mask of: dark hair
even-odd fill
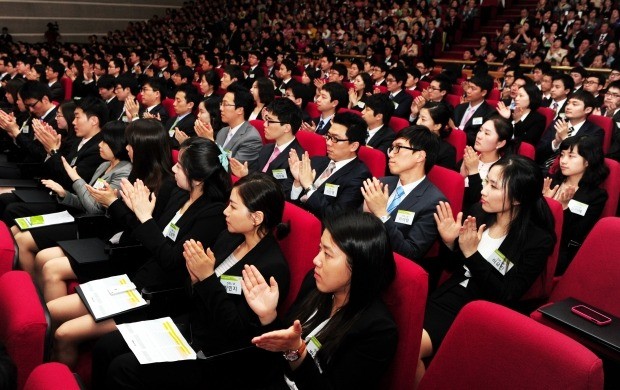
[[[103,75],[98,79],[96,84],[98,89],[99,88],[110,89],[114,89],[116,85],[116,79],[115,77],[111,75],[106,74],[104,75]]]
[[[425,126],[418,125],[414,125],[402,129],[398,134],[396,139],[404,139],[413,147],[425,151],[426,155],[424,167],[425,173],[430,172],[437,160],[439,153],[440,142],[438,137]]]
[[[281,65],[283,65],[287,70],[291,72],[291,75],[294,75],[299,73],[297,68],[294,62],[291,60],[287,58],[282,61]]]
[[[268,234],[281,224],[284,210],[285,196],[280,184],[271,176],[258,172],[254,172],[242,178],[235,183],[233,187],[237,189],[237,192],[243,203],[250,212],[255,212],[259,211],[263,213],[263,222],[258,226],[259,234],[264,235]]]
[[[367,125],[365,121],[358,115],[351,112],[345,112],[341,113],[336,113],[333,118],[333,123],[343,125],[346,129],[346,136],[350,143],[358,142],[360,146],[364,146],[367,134]],[[359,150],[359,147],[356,151],[356,154]]]
[[[236,78],[236,81],[241,82],[245,81],[245,76],[243,71],[241,67],[237,65],[227,65],[224,69],[224,73],[227,73],[230,77],[233,82]]]
[[[215,134],[224,126],[220,115],[221,111],[220,110],[220,105],[221,99],[206,99],[202,101],[202,102],[210,117],[210,122]]]
[[[585,108],[592,108],[596,107],[596,100],[593,95],[589,92],[582,89],[581,89],[569,95],[568,99],[574,99],[582,101],[584,104]]]
[[[588,135],[568,137],[561,143],[559,148],[560,152],[566,150],[572,151],[577,147],[577,153],[585,159],[588,164],[582,177],[579,182],[579,187],[597,188],[602,184],[609,174],[609,169],[605,164],[603,151],[599,141]],[[567,177],[563,175],[559,168],[555,173],[555,178],[559,183],[563,182]]]
[[[321,55],[321,59],[322,57],[326,57],[326,58],[328,62],[333,64],[334,63],[336,59],[334,54],[330,51],[327,51],[327,50]]]
[[[67,123],[67,136],[71,137],[71,136],[75,135],[74,127],[73,123],[75,116],[75,111],[76,105],[74,100],[68,100],[70,101],[63,102],[58,108],[61,112]]]
[[[53,60],[55,61],[50,61],[47,66],[51,69],[53,73],[58,73],[58,78],[62,77],[63,73],[64,75],[65,67],[58,61]]]
[[[120,73],[123,73],[124,63],[124,62],[122,59],[118,58],[113,58],[109,61],[112,62],[114,65],[114,67],[120,69]]]
[[[247,120],[253,110],[254,106],[254,100],[251,94],[248,89],[238,82],[232,82],[227,89],[227,93],[232,93],[234,97],[235,108],[244,108],[244,119]]]
[[[275,98],[275,93],[274,86],[271,80],[265,77],[258,77],[255,81],[258,91],[258,95],[259,99],[262,104],[267,105],[271,103]],[[258,104],[258,102],[255,103]]]
[[[441,126],[439,133],[440,137],[445,138],[450,134],[451,130],[448,126],[449,121],[453,115],[453,111],[452,107],[448,104],[442,101],[443,102],[429,102],[425,104],[422,108],[427,109],[431,118],[435,124],[440,124]]]
[[[186,81],[184,82],[188,83],[192,83],[194,73],[193,69],[188,66],[183,65],[176,70],[175,70],[173,74],[178,74],[181,79],[185,79]]]
[[[267,106],[266,107],[266,111],[277,117],[282,124],[290,124],[293,135],[296,134],[300,127],[302,122],[302,111],[296,104],[289,99],[284,98],[282,99],[276,99]]]
[[[348,92],[346,88],[342,84],[334,82],[329,82],[323,85],[322,90],[326,91],[330,96],[330,101],[337,100],[338,102],[336,109],[337,112],[340,108],[344,108],[348,107],[349,101]]]
[[[289,83],[286,88],[288,90],[290,89],[292,93],[294,98],[297,99],[301,98],[302,100],[301,108],[303,109],[307,106],[308,102],[312,101],[314,96],[314,92],[312,88],[301,83],[296,82],[294,83]],[[278,100],[280,99],[275,99]]]
[[[200,77],[203,79],[210,85],[213,87],[214,93],[217,92],[220,87],[221,83],[221,81],[219,77],[216,72],[210,70],[206,72]]]
[[[569,73],[577,73],[581,75],[581,76],[585,78],[588,74],[587,70],[585,68],[581,66],[576,66],[571,69]],[[585,39],[587,39],[586,37]]]
[[[484,98],[487,98],[492,90],[494,82],[492,77],[487,74],[475,74],[470,80],[469,78],[469,83],[473,84],[477,86],[482,90],[487,92]]]
[[[527,82],[521,87],[528,96],[530,101],[529,108],[533,111],[537,110],[541,106],[542,102],[542,93],[540,89],[532,82]]]
[[[125,122],[119,121],[109,121],[103,126],[101,131],[102,135],[102,141],[106,143],[111,150],[115,158],[122,161],[128,161],[129,159],[128,153],[126,149],[127,143],[125,137],[125,133],[127,125]]]
[[[373,111],[375,116],[379,114],[383,115],[382,121],[384,125],[388,124],[394,112],[394,105],[389,98],[387,94],[374,94],[366,98],[365,102],[367,107]]]
[[[30,80],[25,82],[18,92],[21,97],[23,101],[29,99],[42,100],[45,96],[51,101],[51,89],[45,84],[41,82],[37,81],[32,81]]]
[[[131,122],[127,127],[125,134],[127,143],[133,148],[133,153],[132,170],[129,176],[129,180],[133,182],[136,179],[141,179],[150,190],[157,194],[165,179],[173,176],[171,169],[172,165],[170,138],[167,132],[161,122],[155,119],[140,119]]]
[[[347,80],[348,76],[348,71],[346,66],[342,63],[336,63],[338,64],[334,64],[331,68],[332,71],[336,71],[342,78],[343,76],[343,80]]]
[[[76,101],[76,109],[78,108],[82,110],[87,117],[90,118],[94,116],[98,118],[99,126],[102,127],[108,120],[108,111],[106,103],[102,99],[93,97],[92,96],[88,96]]]
[[[331,236],[334,243],[346,256],[351,275],[348,300],[332,317],[325,327],[317,335],[323,345],[318,354],[321,361],[326,362],[330,359],[338,348],[340,343],[357,320],[360,314],[376,300],[381,298],[381,294],[391,284],[395,277],[396,267],[389,238],[385,227],[378,218],[368,213],[361,213],[357,211],[348,211],[335,217],[324,220],[324,228]],[[299,319],[304,325],[304,336],[331,315],[333,296],[332,292],[322,292],[315,288],[307,297],[291,318]]]
[[[25,79],[21,78],[15,78],[8,81],[7,82],[5,86],[5,92],[11,95],[13,99],[14,103],[12,104],[16,105],[18,98],[18,93],[21,88],[24,84],[25,83]]]
[[[511,155],[502,158],[491,166],[491,170],[495,165],[502,168],[501,176],[506,198],[509,202],[511,221],[509,225],[509,232],[516,232],[514,238],[516,242],[516,247],[523,247],[530,235],[529,226],[532,223],[548,232],[555,241],[554,220],[547,203],[542,195],[543,181],[542,171],[533,160],[519,155]],[[489,228],[496,220],[496,215],[485,214],[479,223],[485,223]]]
[[[182,84],[177,87],[176,92],[181,92],[185,94],[185,99],[186,103],[193,103],[195,108],[196,107],[200,100],[200,96],[197,91],[195,87],[191,84],[187,83]]]
[[[440,92],[445,91],[446,93],[450,93],[452,87],[452,83],[448,76],[444,75],[445,74],[441,74],[437,76],[436,76],[433,81],[435,81],[439,83]]]
[[[562,81],[565,90],[569,90],[569,95],[570,93],[574,87],[574,81],[571,76],[564,73],[557,73],[552,76],[552,81]]]
[[[232,187],[231,177],[227,170],[223,167],[218,157],[222,153],[218,146],[212,141],[201,137],[190,137],[180,145],[179,163],[181,168],[188,178],[190,189],[193,189],[193,180],[199,181],[203,183],[203,193],[209,200],[219,202],[227,202],[229,198]]]
[[[364,84],[364,88],[362,94],[362,96],[366,96],[367,93],[372,93],[374,88],[374,84],[371,76],[367,73],[360,72],[358,76],[362,78]]]
[[[404,68],[400,67],[390,69],[387,73],[387,75],[392,75],[396,81],[396,83],[402,82],[401,83],[401,89],[404,89],[405,84],[407,80],[407,73]]]
[[[304,71],[309,79],[310,79],[310,85],[313,85],[314,80],[321,77],[321,73],[315,69],[311,68],[308,68],[304,70]]]
[[[513,127],[511,123],[506,119],[498,114],[492,114],[486,121],[492,121],[496,132],[498,136],[498,142],[506,141],[505,145],[501,148],[497,150],[500,156],[505,156],[505,155],[514,153],[514,145],[512,141],[513,135]]]
[[[606,82],[606,78],[604,74],[600,73],[595,73],[593,72],[587,75],[589,76],[586,77],[592,77],[597,78],[597,81],[599,85],[604,87],[604,86]]]
[[[122,89],[124,89],[129,88],[132,95],[137,95],[139,91],[139,85],[136,79],[129,74],[123,74],[121,75],[115,79],[115,83],[116,85],[120,85]]]

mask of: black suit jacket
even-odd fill
[[[393,115],[400,118],[409,119],[411,107],[413,101],[413,97],[407,93],[403,90],[391,99],[395,104],[395,109]]]
[[[114,121],[118,119],[121,115],[124,109],[124,102],[119,101],[117,97],[115,96],[110,102],[106,103],[108,110],[108,115],[109,113],[108,120],[110,121]]]
[[[286,179],[276,179],[281,185],[286,197],[289,198],[292,185],[294,180],[290,170],[288,159],[289,153],[291,149],[296,151],[300,159],[305,151],[296,139],[292,143],[285,148],[269,165],[266,173],[275,176],[274,170],[285,170],[286,175]],[[275,143],[271,143],[263,146],[260,151],[256,168],[257,171],[262,171],[272,154],[275,147]]]
[[[514,138],[533,145],[537,145],[545,129],[546,120],[545,116],[532,109],[525,119],[516,123],[513,125],[514,133]]]
[[[401,202],[396,209],[392,211],[390,219],[385,224],[392,247],[394,251],[410,259],[422,259],[438,237],[437,225],[433,217],[439,201],[448,201],[443,193],[429,181],[426,177],[422,182],[415,187]],[[408,225],[397,221],[398,210],[403,210],[415,213],[412,224]],[[399,178],[395,176],[381,178],[381,182],[388,185],[389,193],[392,194],[398,185]]]
[[[613,123],[613,130],[612,139],[609,152],[607,156],[605,156],[620,162],[620,125],[619,127],[620,119],[620,111],[619,111],[614,114],[612,119]]]
[[[32,125],[32,117],[30,117],[22,127],[22,131],[15,139],[15,145],[16,147],[8,158],[12,161],[28,163],[42,163],[44,160],[47,154],[42,144],[34,138],[34,131]],[[40,119],[47,123],[59,132],[64,134],[64,132],[58,130],[56,119],[57,108],[54,108],[48,115]]]
[[[553,151],[551,144],[555,137],[556,132],[554,126],[556,121],[554,121],[545,132],[539,142],[536,149],[536,161],[540,164],[542,164],[553,155],[558,155],[560,151]],[[586,120],[576,135],[580,136],[585,135],[589,135],[598,138],[602,146],[605,132],[600,127]]]
[[[166,110],[164,106],[160,103],[151,109],[150,112],[152,115],[157,116],[157,114],[159,114],[162,124],[164,124],[168,121],[169,117],[168,111]],[[139,112],[139,118],[143,118],[144,113],[147,112],[147,108],[143,106],[141,106]]]
[[[372,138],[366,143],[366,145],[378,150],[382,151],[387,157],[387,149],[390,148],[393,142],[396,138],[396,134],[391,128],[386,125],[384,125],[378,132],[374,134]]]
[[[179,149],[180,145],[174,136],[174,132],[175,128],[180,128],[178,129],[191,137],[196,135],[194,128],[196,117],[190,112],[173,127],[174,124],[177,118],[176,116],[168,119],[164,126],[168,132],[171,138],[171,144],[174,149]]]
[[[251,88],[252,85],[257,78],[261,77],[265,77],[265,74],[263,68],[259,65],[260,66],[256,66],[252,71],[252,69],[248,69],[248,73],[246,78],[244,82],[248,89]]]
[[[484,101],[481,104],[467,122],[464,127],[467,137],[467,145],[474,146],[476,135],[482,125],[496,110]],[[470,103],[463,103],[456,106],[454,112],[454,125],[458,127],[465,114],[465,113]]]
[[[441,138],[439,146],[439,151],[438,156],[435,164],[452,170],[457,170],[456,165],[456,148]]]
[[[60,103],[64,101],[65,99],[65,95],[64,97],[65,92],[63,87],[61,83],[57,81],[50,86],[51,94],[51,100]]]
[[[318,131],[318,126],[321,119],[322,118],[318,117],[316,118],[312,118],[312,120],[317,127],[317,129],[316,134],[323,135],[324,135],[328,132],[331,127],[332,122],[333,118],[328,122],[327,122],[321,130],[322,131]]]
[[[360,189],[364,180],[372,177],[371,173],[362,161],[356,158],[334,173],[319,187],[311,195],[305,202],[298,201],[297,203],[320,218],[328,217],[344,210],[352,210],[357,209],[363,204],[363,197]],[[316,171],[317,179],[327,167],[330,161],[329,157],[313,157],[311,160],[311,167]],[[326,183],[338,186],[337,192],[337,196],[332,196],[324,194]]]

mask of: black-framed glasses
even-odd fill
[[[35,107],[41,100],[39,99],[34,102],[35,103],[29,103],[31,104],[24,103],[24,104],[26,107],[31,109]]]
[[[325,137],[326,141],[330,141],[334,143],[349,141],[349,139],[340,139],[328,133],[324,135],[324,139]]]
[[[219,103],[219,106],[222,107],[236,107],[234,103],[233,104],[224,102],[225,101],[223,101]]]
[[[397,154],[399,153],[401,149],[411,150],[413,152],[421,151],[422,149],[404,146],[405,145],[393,145],[387,149],[388,154],[392,153]]]
[[[279,121],[267,118],[264,119],[264,123],[267,127],[270,124],[286,124],[286,122]]]

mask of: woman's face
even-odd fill
[[[503,168],[499,166],[493,166],[490,170],[484,183],[481,193],[481,204],[484,211],[488,213],[498,213],[510,210],[510,202],[504,189]]]
[[[182,189],[188,191],[190,190],[189,179],[186,174],[181,164],[181,157],[184,153],[184,149],[181,149],[178,156],[178,161],[172,168],[177,186]]]
[[[354,80],[354,86],[356,91],[363,91],[365,86],[362,78],[359,74]]]
[[[238,193],[238,189],[236,187],[232,189],[229,205],[224,211],[224,214],[226,218],[227,228],[229,232],[242,234],[251,232],[255,229],[257,222],[254,214],[248,210]]]
[[[486,121],[480,128],[477,134],[475,141],[474,149],[479,152],[491,152],[498,149],[503,146],[504,141],[500,141],[494,125],[492,121]]]
[[[107,143],[103,141],[101,141],[98,146],[99,146],[99,153],[101,157],[102,158],[107,161],[111,161],[115,158],[114,154]]]
[[[525,109],[529,108],[530,104],[530,100],[529,96],[525,91],[522,87],[518,89],[517,95],[515,99],[516,106]]]
[[[133,163],[134,159],[133,158],[133,148],[132,146],[128,144],[126,147],[130,161]]]
[[[554,34],[556,33],[558,28],[558,24],[556,23],[552,23],[550,27],[550,32]]]
[[[441,127],[441,125],[439,124],[435,124],[427,108],[422,108],[420,111],[416,124],[419,125],[425,126],[430,129],[433,133],[438,134]]]
[[[487,38],[484,36],[480,38],[480,45],[483,46],[487,45]]]
[[[303,71],[302,78],[302,83],[306,85],[309,85],[310,83],[310,79],[305,71],[304,73]]]
[[[212,86],[206,81],[205,77],[202,77],[200,83],[200,89],[202,94],[205,95],[211,92],[212,92]]]
[[[259,93],[258,86],[257,82],[254,82],[251,87],[250,90],[255,102],[259,102]]]
[[[562,174],[567,177],[583,174],[588,166],[588,163],[585,158],[578,153],[578,146],[574,146],[572,150],[568,149],[561,151],[559,163]]]
[[[56,115],[56,119],[58,128],[63,130],[67,130],[68,129],[68,125],[67,121],[62,112],[62,110],[58,109]]]
[[[202,122],[206,124],[210,124],[211,120],[210,115],[204,104],[204,102],[199,103],[198,114],[198,119]]]
[[[339,248],[333,240],[331,234],[326,230],[324,230],[321,239],[320,250],[313,262],[315,266],[314,271],[314,276],[317,288],[321,293],[343,294],[348,295],[351,281],[351,270],[349,266],[346,254]]]

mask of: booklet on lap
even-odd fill
[[[63,211],[61,212],[20,218],[16,218],[15,221],[21,230],[27,230],[47,226],[70,223],[74,222],[74,217],[67,211]]]
[[[96,322],[111,318],[116,315],[141,308],[147,304],[138,291],[135,286],[126,275],[120,275],[96,280],[76,286],[76,291]]]

